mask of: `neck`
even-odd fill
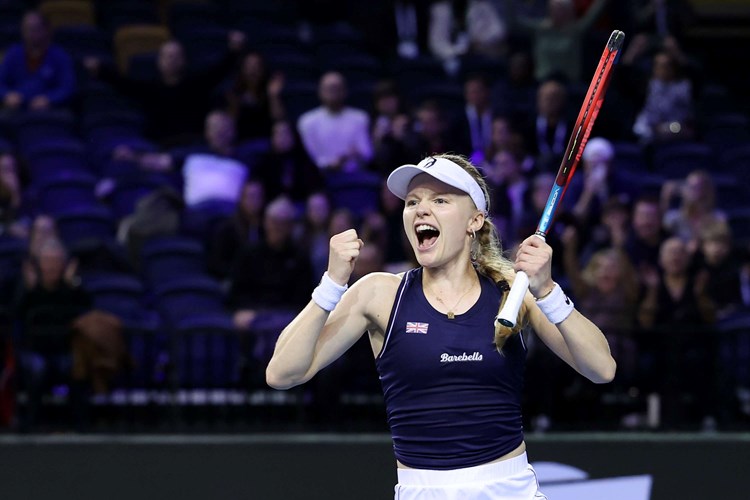
[[[425,295],[431,297],[435,302],[429,299],[435,309],[447,315],[448,319],[452,320],[459,314],[463,314],[468,310],[467,304],[475,302],[478,279],[477,275],[470,264],[468,268],[464,267],[457,268],[452,272],[438,272],[425,268],[423,279],[423,288]]]
[[[458,263],[437,268],[423,268],[423,284],[426,284],[432,291],[449,296],[457,296],[464,292],[476,283],[478,279],[476,272],[468,259],[464,262]]]

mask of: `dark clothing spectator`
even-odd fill
[[[75,263],[67,261],[67,252],[57,240],[49,240],[41,246],[38,255],[24,264],[24,280],[15,300],[13,311],[19,328],[16,343],[19,347],[19,356],[21,367],[21,384],[29,393],[29,401],[26,407],[26,413],[22,419],[22,427],[30,429],[35,425],[44,390],[52,385],[68,384],[70,388],[70,401],[73,412],[73,423],[78,427],[84,424],[86,400],[84,384],[71,380],[72,352],[71,348],[72,332],[72,322],[91,307],[92,299],[77,283],[75,276]]]
[[[120,74],[114,67],[102,66],[99,72],[99,79],[110,84],[120,93],[133,98],[138,102],[146,117],[144,135],[148,138],[167,148],[201,140],[205,118],[211,107],[211,95],[220,82],[226,77],[236,63],[236,57],[230,54],[216,66],[201,72],[187,75],[177,82],[169,83],[162,81],[139,81]]]
[[[427,43],[429,20],[429,0],[386,0],[372,3],[365,9],[353,9],[353,24],[362,32],[369,51],[384,60],[391,60],[397,58],[409,59],[422,55],[430,54]]]
[[[222,279],[229,278],[236,259],[244,247],[260,243],[264,237],[262,220],[266,197],[264,186],[259,179],[249,179],[242,188],[240,198],[233,215],[219,223],[212,237],[208,243],[208,267],[213,274]]]
[[[46,98],[50,107],[59,107],[67,105],[73,96],[76,89],[76,81],[73,61],[69,54],[62,48],[56,45],[51,45],[39,56],[31,56],[21,42],[10,47],[6,53],[0,66],[0,95],[5,99],[9,93],[18,93],[21,97],[21,107],[27,109],[31,107],[35,98],[42,97]]]
[[[270,137],[273,123],[284,118],[285,110],[281,97],[285,79],[281,73],[269,74],[267,69],[265,60],[261,54],[256,52],[249,52],[243,57],[238,71],[224,95],[228,110],[236,120],[237,136],[240,141]]]
[[[324,188],[323,176],[320,170],[314,163],[302,145],[291,124],[285,121],[278,121],[273,127],[271,142],[271,150],[259,160],[256,166],[254,175],[263,182],[268,199],[273,199],[280,195],[284,194],[296,203],[303,203],[310,194]]]

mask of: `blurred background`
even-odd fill
[[[657,0],[389,0],[364,4],[339,0],[28,0],[0,0],[0,443],[0,453],[33,477],[34,462],[60,464],[60,453],[76,451],[85,463],[97,462],[107,450],[117,449],[118,465],[98,472],[103,486],[142,459],[178,470],[202,464],[207,449],[225,451],[216,464],[247,460],[272,480],[275,460],[297,460],[295,469],[309,467],[304,453],[323,456],[307,473],[311,481],[345,456],[351,479],[331,488],[334,499],[355,494],[363,457],[372,455],[386,496],[395,481],[383,397],[366,337],[303,387],[277,392],[265,385],[264,371],[279,332],[307,302],[327,264],[329,236],[354,226],[366,244],[351,281],[373,271],[401,272],[417,265],[402,231],[401,203],[383,187],[390,170],[433,153],[456,152],[473,160],[492,188],[491,213],[509,258],[520,241],[534,232],[588,85],[610,32],[619,28],[627,35],[601,112],[547,242],[554,248],[553,273],[582,311],[605,331],[619,366],[616,381],[598,387],[575,374],[529,333],[524,424],[537,459],[574,460],[593,477],[651,473],[655,499],[686,486],[687,471],[714,455],[747,459],[746,434],[750,418],[750,101],[743,63],[750,48],[750,7],[745,1]],[[79,463],[61,460],[68,467],[38,491],[14,477],[18,498],[46,497]],[[235,463],[219,490],[232,499],[246,489]],[[260,498],[302,498],[309,484],[302,478],[283,494],[265,489]],[[169,445],[183,445],[182,459],[172,462]],[[729,473],[722,459],[706,475]],[[617,461],[609,461],[613,449],[631,450]],[[199,485],[182,495],[206,496]],[[687,498],[710,498],[688,488]]]

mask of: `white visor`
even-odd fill
[[[481,188],[474,178],[465,170],[457,164],[443,157],[426,157],[417,165],[409,164],[398,167],[390,174],[387,180],[387,186],[392,193],[402,200],[406,198],[411,180],[419,174],[425,173],[443,182],[468,194],[472,199],[475,205],[481,212],[486,213],[486,202],[484,194]]]

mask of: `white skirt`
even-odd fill
[[[395,500],[527,500],[548,498],[540,492],[535,470],[528,462],[526,452],[520,455],[509,459],[473,467],[451,470],[405,469],[397,469],[398,483],[395,488]]]

